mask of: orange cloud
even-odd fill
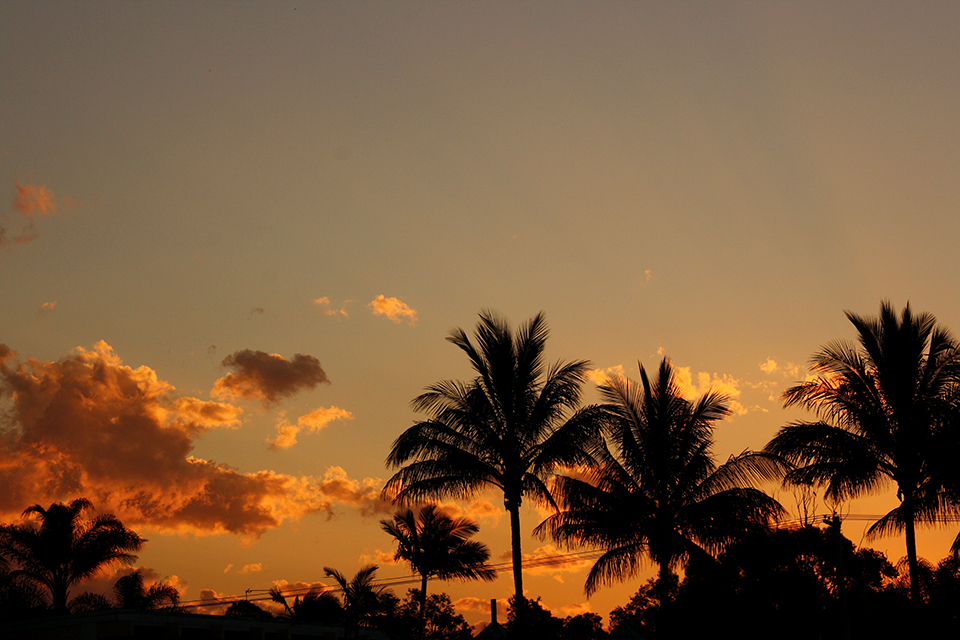
[[[290,362],[277,354],[268,354],[262,351],[242,350],[223,358],[222,365],[235,371],[217,380],[212,393],[213,397],[255,400],[260,400],[266,405],[271,405],[304,389],[311,389],[322,383],[330,383],[321,367],[318,359],[310,355],[296,354]]]
[[[254,563],[245,565],[238,573],[240,574],[244,574],[260,572],[262,571],[262,563]]]
[[[405,303],[394,297],[388,298],[382,295],[378,295],[375,299],[368,304],[374,315],[383,315],[399,325],[406,318],[411,326],[416,325],[418,320],[417,315],[417,311],[413,309]]]
[[[150,367],[127,367],[108,344],[99,341],[91,351],[81,348],[54,363],[32,359],[18,363],[15,351],[0,344],[0,398],[6,399],[7,427],[0,434],[0,518],[15,518],[28,506],[82,496],[91,499],[101,511],[115,513],[128,527],[149,526],[158,530],[206,534],[230,532],[251,540],[286,520],[322,512],[332,518],[336,502],[369,514],[378,512],[380,479],[351,480],[339,466],[330,470],[324,478],[294,477],[267,470],[243,474],[225,465],[191,456],[194,438],[213,427],[236,426],[241,410],[228,404],[176,397],[174,387],[158,378]]]
[[[328,316],[340,315],[344,317],[350,317],[345,306],[338,309],[330,308],[330,301],[328,297],[321,297],[313,300],[313,303],[324,308],[321,309],[322,313]]]
[[[612,379],[617,379],[625,376],[623,365],[614,365],[616,366],[599,369],[590,369],[586,371],[586,378],[597,385],[601,385]]]
[[[371,554],[360,554],[359,561],[363,564],[377,564],[383,566],[394,566],[400,564],[402,561],[397,560],[394,553],[383,552],[382,550],[377,549]]]
[[[52,192],[44,186],[23,184],[15,180],[16,193],[12,207],[13,211],[18,213],[25,220],[17,235],[9,236],[7,227],[0,225],[0,246],[11,244],[25,244],[35,240],[38,236],[33,219],[38,215],[44,216],[56,213],[57,209]]]
[[[559,582],[563,583],[563,573],[576,573],[593,566],[594,560],[576,556],[571,556],[562,552],[552,545],[546,545],[536,549],[531,553],[522,553],[522,561],[524,574],[550,576]],[[510,551],[503,554],[503,559],[507,561],[512,560]]]
[[[383,480],[375,478],[366,478],[362,481],[350,479],[343,468],[335,466],[327,469],[324,478],[319,484],[319,488],[322,494],[332,500],[358,508],[363,515],[386,514],[393,514],[393,506],[390,500],[382,497],[381,492]]]
[[[285,414],[281,412],[276,428],[278,432],[277,437],[269,441],[271,448],[286,449],[296,444],[298,433],[304,429],[314,432],[323,429],[326,425],[335,420],[352,420],[353,416],[351,412],[332,406],[328,408],[321,407],[303,416],[299,417],[295,425],[286,421]]]
[[[44,315],[54,310],[58,302],[54,301],[52,302],[43,303],[37,313],[37,315]]]
[[[771,358],[768,357],[766,361],[759,364],[759,368],[765,373],[770,374],[775,373],[778,369],[778,363]]]

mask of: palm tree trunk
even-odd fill
[[[912,496],[905,495],[902,506],[905,511],[905,532],[910,583],[911,599],[912,603],[915,609],[922,604],[921,597],[919,567],[916,545],[915,518]]]
[[[419,613],[420,623],[419,636],[425,638],[426,636],[426,612],[428,576],[426,574],[422,574],[421,587],[419,598]]]
[[[522,577],[522,562],[521,541],[520,518],[519,513],[520,499],[511,500],[507,498],[505,505],[510,514],[511,532],[512,557],[515,598],[514,604],[517,614],[522,615],[526,610],[526,605],[525,598],[523,594]]]

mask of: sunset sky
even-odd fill
[[[394,547],[377,523],[393,509],[379,499],[390,444],[417,417],[408,404],[427,384],[471,375],[465,356],[444,339],[455,326],[473,330],[479,310],[494,309],[517,325],[543,310],[551,327],[548,360],[590,359],[596,369],[636,373],[667,356],[688,375],[691,393],[719,384],[733,397],[736,414],[717,427],[717,458],[764,445],[780,426],[805,414],[780,408],[779,393],[805,375],[807,361],[822,343],[854,336],[843,310],[874,316],[882,299],[930,313],[960,333],[960,2],[17,2],[0,5],[0,421],[0,520],[13,522],[27,506],[86,496],[149,539],[139,564],[180,586],[186,601],[322,580],[325,564],[351,575],[365,562],[379,562],[381,578],[409,576],[406,566],[388,564]],[[585,598],[583,563],[530,570],[524,587],[559,616],[591,610],[605,617],[654,572]],[[496,494],[450,507],[476,518],[497,564],[509,560],[509,521]],[[439,583],[472,623],[487,619],[489,599],[512,594],[509,573],[492,583]],[[897,559],[905,554],[902,537],[860,540],[865,521],[849,518],[844,533]],[[945,554],[957,528],[920,534],[920,554],[935,562]],[[848,514],[882,514],[895,504],[892,488],[881,497],[841,505]],[[556,555],[550,542],[524,536],[525,554]],[[521,516],[527,534],[543,517],[532,506]]]

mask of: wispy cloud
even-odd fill
[[[21,215],[21,222],[13,232],[5,224],[0,224],[0,246],[15,244],[26,244],[36,239],[39,235],[36,230],[35,217],[55,214],[57,210],[53,193],[47,187],[40,185],[22,184],[15,179],[16,192],[11,210]]]
[[[770,374],[775,373],[778,369],[778,363],[774,360],[772,358],[768,357],[766,361],[759,364],[759,368],[765,373]]]
[[[368,304],[374,315],[383,315],[395,323],[399,325],[405,318],[411,326],[416,325],[418,318],[418,312],[405,303],[394,297],[387,298],[383,295],[378,295],[375,299]]]
[[[258,400],[267,406],[271,405],[302,390],[311,389],[322,383],[330,383],[317,358],[307,355],[297,354],[289,361],[278,354],[269,354],[262,351],[241,350],[224,358],[221,364],[235,371],[217,380],[212,393],[213,397],[253,400]]]
[[[297,436],[301,431],[306,430],[313,432],[321,430],[334,420],[351,420],[354,416],[348,411],[332,406],[327,408],[321,407],[305,415],[298,418],[296,424],[289,423],[285,417],[285,413],[281,412],[276,427],[278,434],[276,438],[268,441],[272,448],[283,449],[291,447],[297,443]]]
[[[53,311],[56,307],[57,301],[42,303],[37,313],[38,316],[42,316],[47,314]]]
[[[244,565],[242,569],[237,573],[241,574],[245,574],[261,572],[263,570],[262,563],[253,563]]]
[[[339,308],[332,307],[328,297],[321,297],[313,300],[313,303],[321,308],[321,312],[328,316],[335,316],[350,317],[346,308],[347,301]]]

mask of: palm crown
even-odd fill
[[[766,447],[771,452],[782,456],[796,466],[787,479],[799,484],[823,484],[829,497],[839,501],[874,492],[893,481],[901,504],[869,528],[868,534],[877,535],[894,531],[905,531],[913,600],[919,601],[920,593],[914,523],[935,521],[950,505],[942,486],[954,463],[942,459],[945,452],[957,450],[959,422],[952,415],[957,405],[960,358],[957,341],[945,330],[938,328],[934,317],[928,313],[913,314],[908,303],[899,316],[889,302],[882,302],[879,318],[865,318],[847,311],[846,315],[858,332],[858,346],[840,340],[827,345],[812,357],[812,368],[816,377],[788,389],[783,395],[785,406],[798,406],[815,411],[821,420],[794,422],[782,428]]]
[[[716,552],[742,532],[765,525],[783,511],[780,504],[750,484],[779,477],[783,466],[771,456],[746,452],[717,467],[712,452],[714,423],[729,413],[726,397],[712,391],[691,402],[682,396],[670,361],[662,360],[656,380],[651,380],[640,364],[640,386],[624,378],[607,380],[599,389],[606,402],[605,434],[610,446],[597,452],[598,466],[555,478],[554,494],[561,510],[538,525],[537,532],[568,546],[585,545],[605,549],[589,573],[584,590],[589,596],[604,584],[635,576],[647,557],[660,566],[661,584],[666,589],[671,571],[691,557]]]
[[[544,480],[558,465],[590,464],[590,452],[597,442],[597,410],[593,406],[577,410],[588,362],[576,361],[545,367],[543,354],[548,331],[544,315],[538,314],[514,334],[504,320],[489,312],[483,312],[475,332],[476,345],[462,329],[455,330],[448,339],[468,356],[476,376],[468,382],[445,380],[431,386],[412,402],[414,408],[431,416],[407,429],[394,443],[387,464],[401,468],[388,482],[384,492],[395,492],[398,502],[447,497],[466,498],[489,487],[503,491],[504,505],[511,518],[514,583],[517,598],[522,598],[519,510],[524,495],[553,504]]]

